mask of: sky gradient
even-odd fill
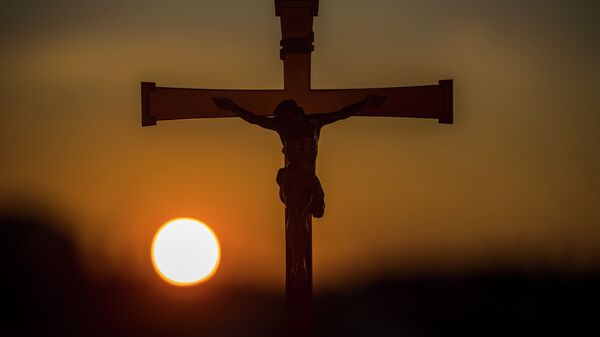
[[[390,1],[323,0],[314,26],[315,38],[312,72],[312,88],[354,88],[432,84],[454,78],[455,124],[445,125],[429,120],[356,117],[322,129],[317,170],[326,194],[325,218],[314,221],[314,262],[316,287],[335,287],[385,272],[454,271],[500,264],[526,269],[547,268],[574,271],[597,267],[600,260],[600,158],[598,150],[600,143],[600,66],[600,5],[593,1],[451,1]],[[31,199],[64,215],[89,269],[99,277],[116,274],[137,279],[153,279],[148,249],[155,230],[172,217],[190,216],[207,223],[218,235],[223,252],[220,268],[212,282],[226,284],[244,283],[283,287],[284,249],[283,206],[278,199],[275,175],[283,160],[278,135],[233,118],[163,122],[153,127],[141,128],[139,81],[154,81],[159,86],[266,89],[283,87],[282,64],[278,55],[280,31],[272,0],[140,1],[70,1],[3,1],[0,7],[0,59],[4,70],[0,90],[0,200],[7,205],[16,199]]]

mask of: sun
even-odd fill
[[[151,249],[151,256],[154,268],[165,281],[178,286],[190,286],[208,280],[216,272],[220,258],[220,248],[216,235],[206,224],[191,218],[178,218],[169,221],[159,228],[154,237]]]

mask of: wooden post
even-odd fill
[[[312,216],[309,214],[300,214],[286,209],[285,214],[286,258],[286,298],[288,322],[288,336],[293,337],[313,337],[313,310],[312,287]]]

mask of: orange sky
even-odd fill
[[[313,56],[313,88],[375,87],[432,84],[449,77],[455,80],[455,125],[442,125],[430,120],[354,118],[323,129],[317,170],[326,194],[326,216],[314,222],[315,279],[317,287],[333,286],[386,271],[463,269],[501,263],[523,268],[554,267],[576,270],[599,264],[600,186],[599,130],[600,26],[597,19],[600,8],[596,2],[522,1],[374,1],[323,0],[315,24],[316,46]],[[3,3],[0,12],[3,76],[0,86],[0,199],[7,200],[24,195],[57,209],[71,220],[68,226],[97,276],[119,273],[136,279],[150,273],[149,244],[153,233],[166,219],[191,215],[213,227],[223,248],[222,264],[214,282],[283,286],[283,207],[278,199],[275,175],[283,160],[277,135],[234,119],[173,121],[146,128],[140,126],[139,81],[154,81],[161,86],[212,88],[282,88],[282,65],[278,57],[279,21],[274,15],[273,1],[216,0],[171,2],[149,1],[62,1],[26,5],[20,2]]]

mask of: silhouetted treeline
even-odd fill
[[[130,337],[177,336],[283,336],[285,315],[283,294],[242,288],[220,291],[212,296],[196,300],[178,301],[169,300],[142,284],[135,284],[117,280],[99,283],[88,278],[81,267],[78,255],[70,238],[59,230],[61,224],[52,222],[53,216],[28,208],[9,208],[0,211],[1,257],[3,280],[2,294],[5,323],[1,336],[126,336]],[[485,272],[451,276],[419,275],[383,277],[360,288],[319,294],[316,299],[316,336],[415,336],[599,336],[597,287],[600,279],[598,272],[574,276],[555,271],[528,273],[497,269]]]
[[[352,292],[341,292],[337,294],[326,294],[320,298],[317,309],[319,316],[317,321],[321,336],[541,336],[564,336],[599,335],[600,329],[596,323],[598,299],[597,290],[600,278],[598,273],[575,276],[568,276],[555,272],[547,272],[526,274],[500,270],[466,275],[392,278],[373,283]]]

